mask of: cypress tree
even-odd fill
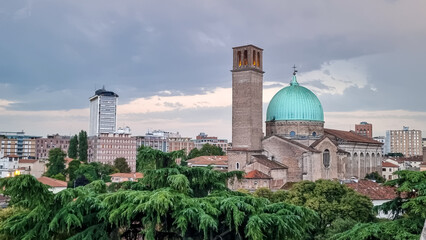
[[[87,135],[86,131],[81,130],[78,137],[78,152],[79,160],[83,162],[87,162],[87,156],[88,146]]]
[[[78,137],[79,136],[75,135],[70,140],[68,151],[68,155],[70,158],[77,159],[78,155]]]

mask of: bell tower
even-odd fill
[[[233,149],[241,149],[258,151],[262,149],[261,142],[263,138],[262,123],[262,102],[263,80],[263,49],[252,45],[233,47],[233,59],[232,80],[232,139]]]

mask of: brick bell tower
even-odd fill
[[[256,154],[260,154],[262,150],[262,146],[261,142],[264,136],[262,129],[262,113],[263,70],[263,49],[252,45],[246,45],[233,48],[232,88],[232,148],[228,153],[228,170],[244,170],[252,155]]]

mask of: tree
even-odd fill
[[[378,183],[383,183],[387,180],[376,171],[371,173],[366,174],[365,179],[373,180],[377,182]]]
[[[78,155],[78,137],[79,136],[75,135],[70,140],[68,151],[68,157],[75,159],[77,159]]]
[[[50,177],[56,179],[58,180],[65,181],[66,181],[66,177],[61,173],[59,173]]]
[[[54,195],[42,184],[30,176],[10,178],[0,182],[0,189],[4,189],[5,194],[11,196],[11,207],[23,207],[24,211],[12,212],[0,223],[0,235],[16,239],[118,239],[192,239],[196,240],[207,239],[247,239],[251,240],[264,239],[309,239],[314,228],[318,218],[315,212],[306,208],[285,203],[272,203],[267,199],[229,190],[226,186],[227,181],[236,177],[241,178],[243,173],[239,171],[227,172],[214,171],[210,168],[191,168],[179,166],[167,158],[160,158],[154,169],[145,170],[142,182],[123,183],[118,190],[116,185],[109,193],[104,181],[94,181],[82,187],[69,188]],[[180,155],[172,153],[167,157]],[[29,191],[21,194],[22,189]]]
[[[78,136],[78,152],[79,160],[83,162],[87,162],[87,156],[88,146],[87,135],[86,131],[81,130]]]
[[[118,169],[119,172],[123,173],[127,173],[131,172],[131,170],[125,158],[116,158],[114,161],[114,167]]]
[[[317,180],[316,182],[302,181],[297,183],[289,190],[287,202],[293,204],[306,207],[316,211],[319,215],[320,219],[320,223],[317,234],[323,234],[328,226],[334,222],[337,218],[352,219],[358,222],[368,222],[374,220],[373,207],[371,200],[365,196],[359,194],[346,186],[339,183],[339,182],[328,180]]]
[[[157,150],[155,150],[150,147],[142,146],[138,148],[137,153],[136,168],[139,173],[145,170],[154,169],[164,168],[168,166],[176,165],[176,159],[184,157],[184,151],[182,150],[167,153]]]
[[[388,181],[384,185],[395,186],[397,195],[395,199],[385,203],[378,207],[378,210],[383,210],[385,213],[392,212],[395,220],[387,221],[364,223],[359,223],[349,230],[335,235],[332,239],[340,240],[361,239],[376,239],[380,240],[395,239],[419,239],[420,235],[425,224],[426,212],[426,172],[420,172],[404,170],[395,172],[399,178]]]
[[[64,173],[65,165],[65,158],[66,154],[59,148],[54,148],[49,151],[49,162],[45,165],[49,168],[48,169],[46,173],[46,176],[52,176],[56,175],[60,173]]]
[[[201,149],[197,149],[197,148],[192,149],[188,155],[187,159],[190,159],[201,156],[221,156],[225,155],[225,154],[222,149],[222,148],[207,143],[202,146]]]
[[[404,157],[404,154],[402,153],[396,152],[398,153],[387,153],[386,156],[391,157]]]
[[[80,161],[75,159],[76,160],[71,161],[68,165],[67,174],[68,172],[69,179],[70,181],[74,181],[76,177],[75,173],[79,168],[81,163]]]

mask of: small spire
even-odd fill
[[[292,86],[297,86],[299,85],[297,81],[296,75],[298,71],[297,70],[295,64],[292,68],[294,69],[292,80],[290,84]]]

